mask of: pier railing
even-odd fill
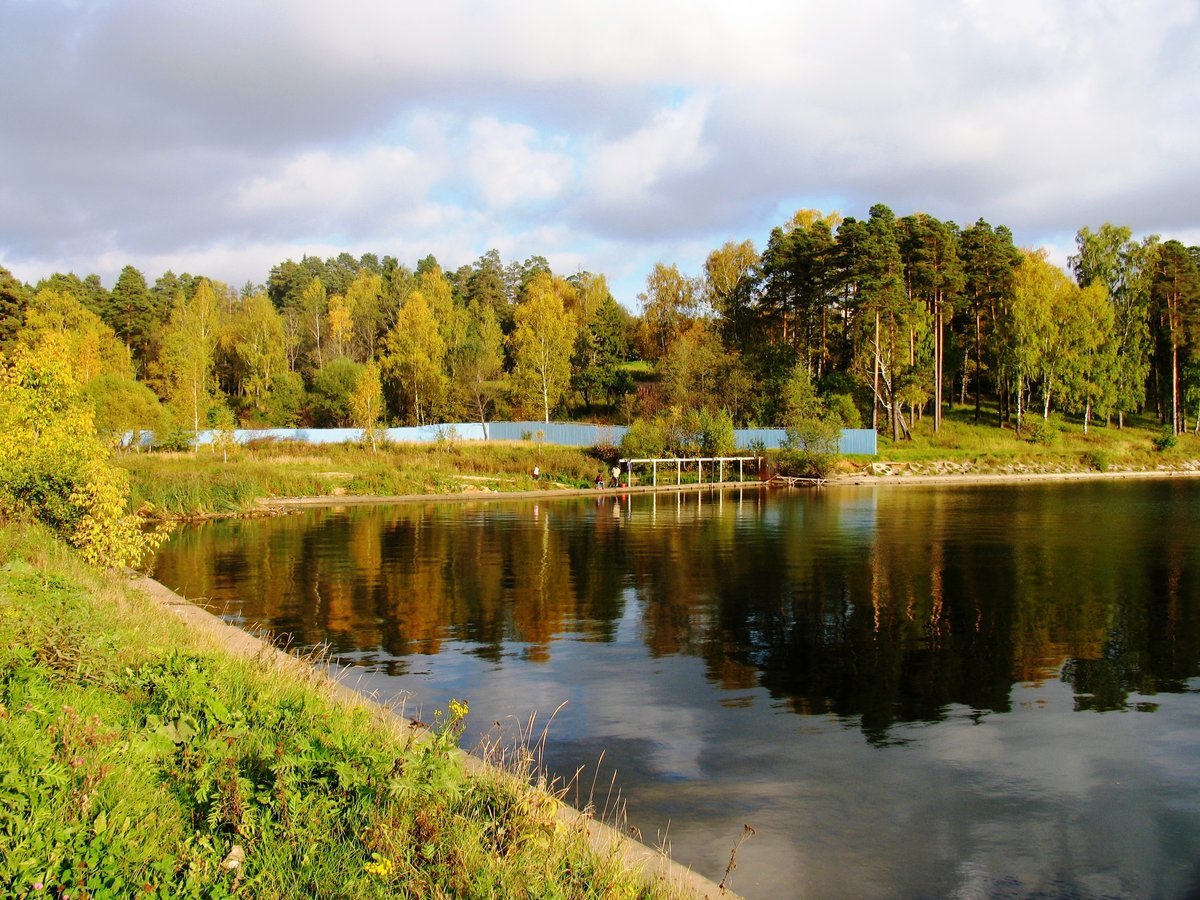
[[[696,473],[696,483],[726,483],[725,466],[730,463],[730,475],[732,480],[733,466],[736,462],[737,482],[745,482],[746,463],[752,463],[755,477],[761,480],[764,458],[756,456],[734,456],[728,457],[650,458],[621,458],[618,465],[625,471],[626,487],[632,487],[639,476],[634,470],[637,466],[644,477],[646,465],[650,467],[650,483],[655,487],[659,486],[659,471],[661,467],[667,476],[674,467],[675,485],[682,485],[685,469],[690,476],[693,467]],[[705,482],[705,464],[709,465],[710,478]]]

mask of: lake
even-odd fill
[[[629,823],[647,843],[668,842],[674,858],[719,882],[745,824],[755,831],[738,850],[731,888],[749,897],[813,896],[916,897],[1182,897],[1200,889],[1200,480],[974,486],[833,487],[798,491],[718,490],[543,500],[326,507],[269,519],[219,520],[181,528],[159,555],[155,576],[187,597],[208,599],[240,625],[288,633],[297,648],[326,644],[363,689],[405,698],[406,714],[431,722],[453,696],[470,702],[468,745],[496,727],[511,736],[536,712],[535,734],[548,724],[543,763],[572,787],[567,799],[604,810],[623,800]]]

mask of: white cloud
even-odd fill
[[[650,124],[630,134],[602,144],[591,153],[586,176],[590,191],[598,203],[606,205],[633,201],[654,190],[666,179],[694,172],[711,159],[712,151],[702,141],[708,105],[702,98],[692,97],[676,108],[658,111]]]
[[[314,0],[210,5],[113,0],[101,5],[6,3],[0,49],[15,77],[0,92],[0,119],[10,125],[0,146],[0,258],[44,271],[66,259],[83,270],[99,270],[112,255],[150,271],[150,262],[218,247],[291,247],[293,257],[314,244],[397,253],[417,246],[461,265],[496,245],[510,258],[538,253],[596,270],[664,258],[688,268],[693,246],[749,237],[761,244],[783,205],[837,204],[847,214],[863,215],[873,201],[970,223],[980,216],[1012,227],[1019,243],[1064,242],[1080,225],[1114,221],[1168,236],[1200,233],[1195,197],[1200,193],[1200,7],[1190,0],[1158,0],[1153,10],[1116,2],[917,3],[900,6],[880,0],[837,6],[810,0],[737,7],[711,0],[646,4],[623,0],[596,7],[518,0],[502,5],[453,0],[430,7],[348,0],[336,9]],[[258,272],[210,272],[227,280],[266,277]],[[614,282],[645,277],[607,272]]]
[[[233,206],[238,211],[254,215],[269,214],[282,215],[300,210],[323,211],[351,209],[397,203],[416,203],[423,200],[440,174],[437,162],[403,147],[373,146],[361,152],[342,154],[325,151],[301,153],[279,166],[278,171],[257,176],[236,189]]]
[[[493,117],[483,117],[469,124],[466,168],[476,183],[485,202],[496,210],[525,205],[558,197],[570,183],[573,172],[573,162],[566,153],[556,150],[539,149],[539,133],[533,128],[519,124],[502,122]]]

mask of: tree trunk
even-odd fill
[[[889,397],[893,441],[897,443],[899,439],[900,419],[902,418],[897,399],[896,381],[897,382],[895,367],[897,339],[895,320],[893,320],[889,325]]]
[[[823,377],[825,368],[827,362],[828,344],[828,316],[827,307],[822,302],[821,315],[821,339],[820,354],[818,370],[818,378]]]
[[[942,342],[943,338],[942,331],[942,313],[939,305],[935,313],[935,321],[934,374],[935,378],[934,391],[934,416],[933,429],[935,433],[939,432],[942,412]]]
[[[1018,379],[1016,394],[1016,434],[1020,437],[1022,424],[1023,406],[1023,387],[1021,383],[1022,379]]]
[[[879,384],[880,370],[879,338],[880,324],[879,311],[875,312],[874,350],[873,377],[874,402],[872,412],[872,429],[878,431]]]
[[[946,388],[946,313],[939,304],[937,310],[937,413],[934,417],[934,431],[941,431],[942,425],[942,402]],[[953,387],[950,396],[950,406],[954,406]]]
[[[198,436],[199,432],[198,399],[199,391],[195,380],[193,383],[193,410],[194,452],[198,453],[199,445]]]
[[[1178,347],[1174,338],[1174,327],[1172,323],[1172,369],[1171,376],[1172,382],[1171,386],[1172,406],[1172,431],[1176,434],[1180,433],[1178,399],[1179,401],[1179,378]]]
[[[486,402],[478,398],[477,399],[477,407],[479,414],[484,440],[489,440],[488,426],[486,418]]]
[[[975,358],[976,364],[974,389],[975,399],[975,423],[979,424],[981,413],[981,315],[977,307],[975,314]]]

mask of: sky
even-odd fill
[[[0,129],[0,264],[30,283],[55,272],[98,273],[110,288],[123,265],[135,265],[151,282],[165,270],[207,275],[235,286],[265,282],[273,264],[307,255],[391,254],[410,267],[431,252],[447,270],[470,263],[493,247],[508,262],[542,254],[560,275],[586,270],[607,275],[614,296],[632,310],[657,260],[697,276],[708,253],[729,240],[752,240],[761,252],[771,229],[804,207],[862,217],[877,202],[902,215],[920,211],[967,226],[980,218],[1009,226],[1022,247],[1045,247],[1064,264],[1079,228],[1109,222],[1200,244],[1200,3],[1195,0],[950,0],[782,2],[492,0],[338,0],[0,0]]]

